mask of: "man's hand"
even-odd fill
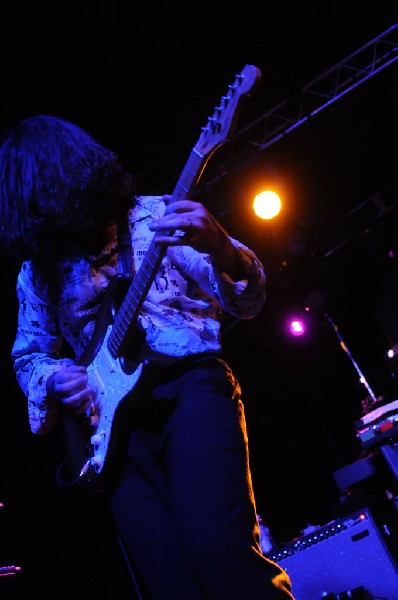
[[[203,204],[189,200],[180,200],[169,203],[171,196],[167,195],[163,197],[167,205],[164,216],[150,223],[149,228],[157,233],[156,239],[157,243],[175,246],[190,246],[199,252],[209,254],[213,263],[221,270],[229,274],[233,279],[243,279],[244,275],[233,245],[229,238],[227,233]]]

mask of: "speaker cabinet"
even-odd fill
[[[398,600],[398,567],[391,550],[393,546],[386,541],[391,534],[381,533],[368,509],[364,508],[348,516],[339,519],[319,528],[312,533],[297,539],[268,553],[267,556],[282,566],[291,578],[295,600],[321,600],[326,596],[333,598],[352,598],[351,594],[346,594],[357,588],[365,588],[363,597],[381,598],[385,600]]]

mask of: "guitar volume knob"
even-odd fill
[[[100,455],[96,455],[92,457],[90,462],[92,466],[101,466],[102,464],[102,459]]]
[[[91,444],[95,446],[97,446],[101,443],[102,439],[102,437],[100,434],[96,434],[91,437]]]

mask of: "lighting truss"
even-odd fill
[[[244,165],[252,162],[257,159],[259,154],[317,115],[326,108],[339,101],[354,90],[394,64],[398,59],[398,24],[396,24],[303,87],[297,97],[282,101],[236,133],[231,137],[230,142],[241,142],[244,149],[233,154],[227,161],[223,158],[223,165],[217,170],[217,159],[212,161],[212,171],[218,171],[217,176],[211,179],[204,180],[201,187],[202,191],[208,191],[224,177]]]

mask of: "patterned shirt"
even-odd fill
[[[49,376],[64,365],[77,361],[90,344],[99,310],[112,286],[107,290],[109,282],[119,273],[117,249],[117,228],[114,224],[110,229],[110,241],[99,257],[75,256],[60,264],[57,275],[60,285],[60,296],[57,305],[53,304],[45,286],[39,283],[34,276],[30,262],[23,263],[17,281],[17,291],[19,306],[17,331],[12,351],[17,380],[28,401],[29,424],[33,433],[44,434],[54,428],[58,415],[60,405],[47,394],[46,383]],[[212,265],[210,257],[187,246],[168,247],[139,312],[138,321],[145,334],[145,340],[139,352],[139,361],[154,356],[166,365],[182,357],[198,353],[221,351],[221,319],[224,312],[238,319],[249,319],[257,315],[265,301],[265,273],[261,263],[252,251],[235,239],[230,238],[246,275],[244,280],[235,281]],[[154,235],[148,228],[150,221],[164,215],[165,205],[161,196],[141,196],[128,214],[132,245],[133,275],[138,272]],[[74,359],[63,356],[66,341]]]

